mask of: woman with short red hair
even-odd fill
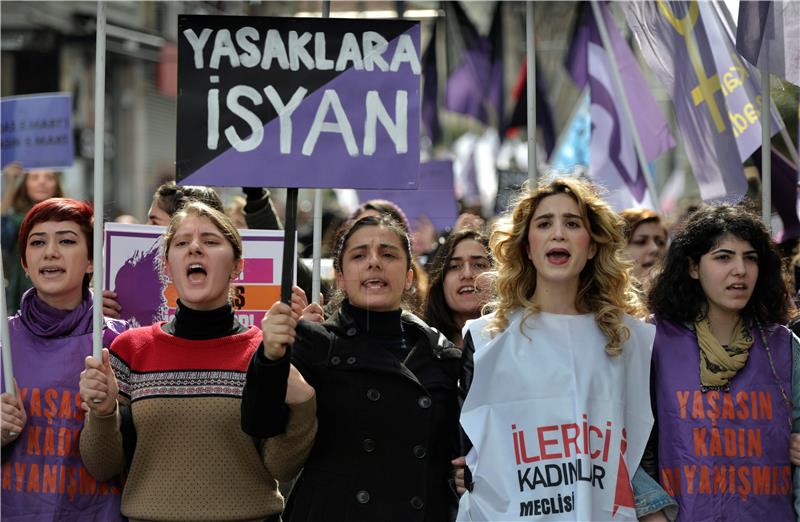
[[[13,396],[4,390],[0,396],[3,469],[2,512],[4,520],[121,521],[120,508],[121,483],[117,480],[103,482],[95,481],[82,464],[78,449],[79,435],[84,418],[78,386],[79,376],[84,366],[84,358],[92,353],[93,305],[88,286],[93,273],[92,252],[93,209],[88,203],[62,198],[52,198],[36,204],[21,223],[18,240],[22,266],[34,286],[23,295],[18,313],[9,319],[9,331],[16,392]],[[107,347],[117,335],[128,328],[126,322],[105,318],[103,344]]]

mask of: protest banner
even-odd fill
[[[54,168],[58,169],[70,167],[73,163],[72,108],[72,99],[70,93],[48,93],[41,94],[5,97],[0,100],[0,112],[2,116],[2,135],[0,153],[3,167],[14,161],[20,162],[25,169],[40,168]]]
[[[439,160],[420,164],[419,190],[410,191],[406,190],[358,190],[358,196],[360,204],[372,199],[382,199],[391,201],[401,208],[412,225],[424,217],[428,218],[439,232],[449,228],[454,225],[458,215],[458,208],[454,189],[452,160]]]
[[[419,160],[420,27],[418,22],[407,21],[205,16],[186,15],[178,17],[178,62],[177,179],[178,183],[220,186],[271,186],[304,188],[416,189]]]
[[[110,223],[105,226],[105,260],[107,269],[104,287],[117,293],[122,310],[122,317],[134,326],[143,326],[170,319],[175,313],[177,297],[175,288],[163,273],[163,239],[164,227]],[[242,230],[244,268],[239,277],[232,281],[232,302],[236,316],[243,325],[259,325],[264,315],[279,297],[281,277],[281,261],[283,253],[283,230]]]

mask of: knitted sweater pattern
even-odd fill
[[[260,520],[283,510],[283,499],[278,491],[276,480],[288,480],[298,472],[313,444],[316,422],[314,398],[291,408],[288,427],[284,434],[264,441],[250,438],[241,429],[240,403],[248,364],[261,342],[261,331],[253,326],[243,333],[215,339],[188,340],[165,333],[159,322],[149,327],[134,329],[119,337],[111,347],[111,360],[119,386],[119,401],[130,404],[137,437],[136,448],[122,497],[122,512],[132,520]],[[87,467],[96,476],[115,475],[124,470],[125,462],[117,412],[106,417],[89,414],[81,440],[81,452]]]

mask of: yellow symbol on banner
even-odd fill
[[[722,133],[726,127],[724,121],[714,98],[714,94],[722,88],[717,74],[707,78],[693,30],[699,15],[699,10],[696,0],[690,2],[687,15],[679,19],[674,14],[665,0],[657,0],[658,7],[662,14],[673,27],[685,40],[689,57],[699,83],[691,92],[693,102],[696,107],[705,101],[708,107],[718,132]]]

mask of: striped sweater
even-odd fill
[[[251,327],[244,333],[211,340],[188,340],[166,334],[158,324],[130,330],[117,338],[111,348],[111,359],[120,390],[119,401],[130,403],[137,439],[135,452],[122,496],[122,513],[132,520],[196,521],[207,520],[261,520],[284,509],[276,481],[292,479],[302,466],[313,444],[316,429],[315,398],[291,408],[286,433],[270,439],[255,441],[241,431],[241,396],[249,361],[260,344],[262,336],[259,328]],[[118,410],[108,416],[87,415],[80,443],[81,455],[88,470],[100,480],[122,473],[125,464]]]

